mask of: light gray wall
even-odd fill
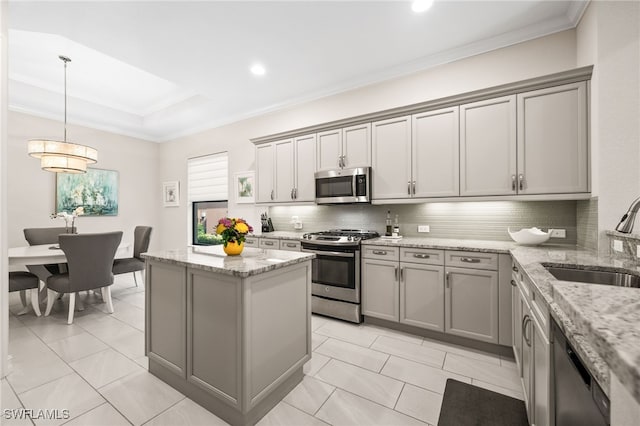
[[[576,201],[525,202],[513,201],[493,201],[491,202],[460,202],[393,205],[353,205],[331,206],[291,206],[271,207],[270,212],[276,231],[294,231],[290,216],[296,215],[303,223],[303,232],[340,228],[345,229],[369,229],[384,233],[387,211],[391,211],[392,220],[399,214],[400,231],[402,236],[467,239],[511,240],[507,232],[508,226],[517,229],[535,226],[545,230],[549,228],[561,228],[567,230],[567,239],[555,240],[557,243],[576,244]],[[417,233],[417,225],[430,225],[430,233]]]
[[[595,64],[591,85],[591,107],[592,179],[593,195],[598,197],[598,208],[599,252],[608,253],[608,240],[603,232],[614,228],[632,201],[640,195],[640,120],[640,25],[640,2],[607,1],[590,3],[577,29],[577,66]]]
[[[179,180],[186,189],[186,164],[189,157],[225,151],[229,152],[230,176],[239,171],[255,170],[254,148],[249,139],[335,120],[430,100],[576,68],[575,30],[569,30],[439,66],[400,78],[334,95],[276,112],[258,116],[162,144],[160,156],[160,181]],[[188,241],[186,192],[182,191],[180,208],[161,208],[162,245],[167,248],[184,246]],[[229,207],[229,215],[245,217],[254,226],[260,225],[259,213],[265,209],[236,204],[232,197]]]
[[[68,140],[92,146],[98,150],[98,163],[92,167],[119,171],[119,212],[117,216],[81,217],[75,220],[80,232],[99,232],[120,230],[124,232],[123,241],[133,242],[133,230],[136,225],[149,225],[155,228],[151,241],[151,248],[155,246],[161,232],[158,225],[159,211],[161,207],[161,186],[158,178],[159,146],[155,143],[84,127],[68,125]],[[8,197],[7,201],[8,215],[8,243],[10,247],[26,245],[22,230],[27,227],[43,227],[64,226],[64,220],[49,218],[55,209],[55,174],[41,170],[39,160],[27,156],[27,140],[39,137],[59,139],[63,136],[64,123],[10,111],[8,119]]]

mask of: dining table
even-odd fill
[[[42,265],[47,264],[63,264],[67,262],[64,252],[59,248],[58,244],[44,244],[42,245],[37,245],[14,247],[8,249],[8,266],[15,266]],[[115,258],[119,258],[128,257],[131,243],[121,243],[116,252]]]

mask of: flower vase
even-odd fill
[[[229,256],[233,256],[240,255],[243,250],[244,246],[244,242],[238,243],[235,241],[228,241],[226,245],[227,246],[223,246],[223,249],[225,253]]]

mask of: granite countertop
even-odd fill
[[[607,270],[625,270],[632,273],[640,274],[640,268],[637,262],[598,255],[591,251],[576,248],[558,247],[528,247],[520,246],[510,251],[514,258],[522,268],[523,272],[541,293],[549,306],[551,313],[588,366],[607,394],[609,390],[609,370],[616,375],[638,402],[640,402],[640,289],[563,281],[558,280],[545,269],[544,264],[563,265],[586,269]]]
[[[430,248],[452,250],[457,250],[500,253],[509,254],[510,249],[515,248],[516,244],[511,241],[468,240],[420,237],[404,237],[398,240],[381,237],[362,241],[361,245],[379,245],[418,248]]]
[[[214,246],[190,247],[182,249],[158,251],[154,251],[142,254],[142,258],[170,263],[177,265],[192,267],[204,270],[243,278],[256,275],[313,259],[316,254],[276,250],[269,250],[245,247],[241,255],[237,256],[228,256],[224,253],[222,245]]]
[[[301,240],[303,235],[309,231],[274,231],[266,233],[258,234],[253,234],[252,237],[263,238],[273,238],[285,240]]]

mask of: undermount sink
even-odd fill
[[[578,269],[566,267],[552,266],[544,266],[557,280],[587,283],[618,286],[623,287],[640,288],[640,276],[629,273],[607,271]]]

